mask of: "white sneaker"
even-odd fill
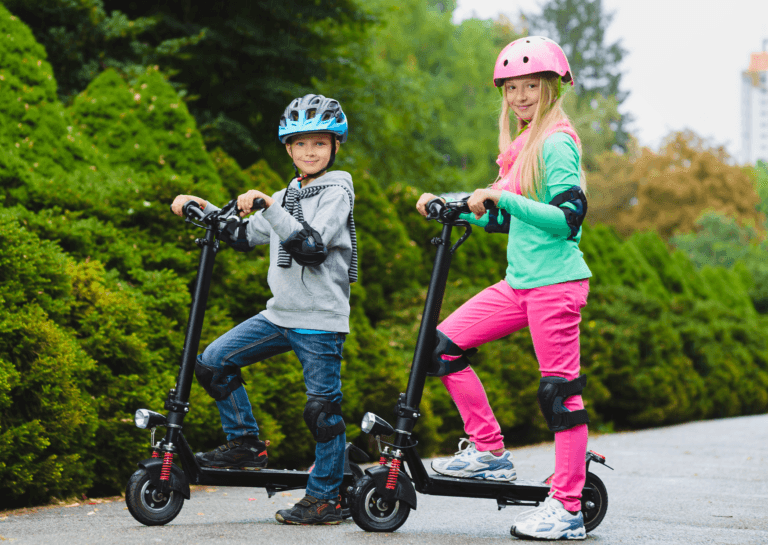
[[[581,511],[574,515],[565,509],[562,503],[550,496],[539,507],[522,513],[516,517],[515,522],[511,529],[511,535],[518,537],[523,537],[546,540],[582,540],[586,538],[586,534]]]
[[[444,475],[462,478],[471,478],[502,481],[511,481],[516,479],[516,473],[510,451],[505,451],[500,457],[488,452],[483,452],[476,450],[475,444],[466,439],[462,439],[459,444],[459,449],[453,457],[436,459],[431,464],[433,470]]]
[[[452,461],[456,457],[460,456],[465,450],[470,448],[475,450],[475,444],[467,439],[465,438],[461,438],[458,445],[459,449],[454,456],[448,457],[437,458],[432,461],[431,464],[432,469],[439,473],[441,469],[442,469]]]

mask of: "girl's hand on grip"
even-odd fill
[[[497,206],[501,194],[501,190],[494,190],[483,188],[485,189],[476,189],[468,200],[467,205],[472,213],[475,215],[476,219],[480,219],[487,211],[485,206],[484,201],[489,200],[493,201]]]
[[[425,193],[420,196],[416,204],[417,211],[423,216],[427,217],[429,212],[427,211],[426,206],[430,201],[438,197],[433,194],[429,193]],[[444,201],[446,199],[441,199]]]

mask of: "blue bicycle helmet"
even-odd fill
[[[308,94],[303,97],[294,99],[286,109],[280,119],[278,135],[281,143],[285,144],[288,138],[294,135],[308,133],[329,132],[338,137],[340,143],[344,143],[347,139],[348,129],[347,120],[338,101],[331,98],[327,98],[322,95]]]

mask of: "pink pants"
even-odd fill
[[[438,329],[464,350],[501,338],[527,326],[530,330],[534,347],[542,376],[557,376],[572,380],[579,376],[580,368],[579,335],[580,311],[586,305],[589,288],[588,280],[579,280],[530,289],[513,289],[504,280],[487,288],[466,302],[439,325]],[[466,432],[479,450],[484,451],[504,448],[503,438],[481,382],[470,366],[461,371],[441,378],[458,408],[463,420]],[[585,459],[588,433],[586,424],[555,433],[555,470],[552,482],[552,495],[561,502],[568,511],[580,510],[580,499],[586,476]],[[571,411],[584,408],[581,396],[572,396],[563,403]]]

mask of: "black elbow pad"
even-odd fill
[[[319,233],[315,230],[306,222],[302,222],[302,229],[291,234],[286,240],[282,242],[282,246],[286,251],[299,265],[306,266],[317,266],[324,262],[328,255],[328,251],[323,242]]]
[[[587,213],[587,201],[586,196],[583,191],[579,186],[572,186],[572,187],[553,198],[549,203],[560,208],[565,213],[566,221],[571,231],[567,240],[573,240],[577,234]],[[560,206],[565,203],[571,203],[575,208],[575,210]]]

